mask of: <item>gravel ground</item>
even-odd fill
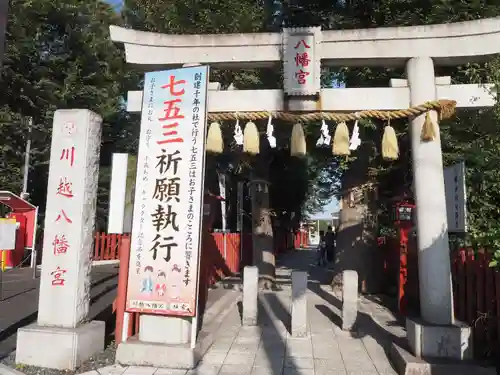
[[[11,353],[8,357],[4,358],[0,362],[27,375],[67,375],[80,374],[89,371],[98,369],[107,366],[113,365],[115,363],[116,345],[113,341],[107,348],[85,362],[78,368],[74,371],[64,370],[48,369],[34,366],[20,365],[16,365],[15,360],[15,353]]]

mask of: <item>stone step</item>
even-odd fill
[[[390,351],[390,358],[399,375],[485,375],[497,375],[496,368],[484,367],[472,362],[463,362],[427,359],[423,359],[413,356],[410,352],[394,343],[392,343]]]

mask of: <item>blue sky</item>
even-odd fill
[[[329,204],[324,207],[322,212],[319,212],[315,214],[310,215],[311,220],[312,219],[331,219],[332,217],[332,213],[340,211],[339,210],[339,206],[338,202],[336,198],[332,198],[332,199]]]
[[[123,2],[123,0],[107,0],[107,2],[115,7],[120,7]]]

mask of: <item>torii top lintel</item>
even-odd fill
[[[432,57],[436,65],[457,65],[482,60],[500,52],[500,17],[455,23],[419,26],[379,28],[350,30],[318,30],[316,35],[318,44],[316,53],[322,64],[330,66],[402,66],[409,58],[421,56]],[[279,63],[283,58],[283,33],[223,34],[197,35],[173,35],[145,32],[111,26],[110,31],[112,41],[124,43],[126,52],[126,61],[133,64],[144,65],[148,67],[177,67],[186,63],[194,63],[209,64],[214,67],[237,68],[271,66]],[[288,32],[294,29],[284,29]]]

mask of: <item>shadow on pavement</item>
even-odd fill
[[[357,338],[361,339],[366,336],[370,336],[378,342],[381,347],[383,347],[387,355],[390,349],[390,344],[393,342],[402,347],[407,347],[406,341],[404,338],[397,336],[386,330],[374,321],[371,315],[358,310],[357,318],[352,331],[352,335]],[[338,309],[338,311],[342,311],[342,301],[330,293],[322,289],[320,285],[314,284],[310,284],[308,287],[309,289],[328,303]],[[336,325],[340,328],[342,327],[341,317],[330,308],[324,305],[316,305],[316,308]]]

